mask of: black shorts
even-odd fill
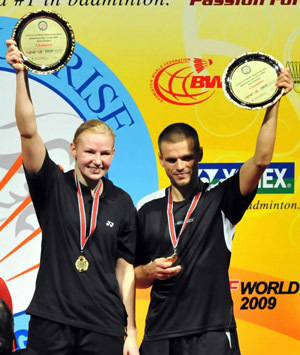
[[[153,341],[143,341],[140,348],[140,355],[213,355],[240,355],[238,340],[236,329],[229,332],[221,331],[211,331],[203,333],[186,336]]]
[[[111,336],[82,329],[47,320],[36,316],[31,316],[29,324],[29,330],[26,354],[33,355],[100,355],[123,355],[124,337],[119,337]]]

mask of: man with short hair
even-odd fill
[[[151,299],[146,322],[145,335],[140,351],[141,355],[239,355],[240,353],[229,283],[228,269],[230,262],[232,241],[235,231],[235,226],[241,219],[255,195],[259,181],[271,161],[275,142],[279,101],[267,108],[264,120],[258,135],[254,156],[244,163],[236,174],[215,185],[204,183],[198,178],[198,163],[202,160],[203,150],[199,143],[197,132],[190,126],[184,123],[175,123],[164,129],[159,138],[159,160],[170,180],[170,187],[147,196],[137,204],[140,226],[135,273],[138,288],[146,288],[152,286]],[[292,89],[293,81],[288,70],[284,68],[277,81],[277,86],[285,88],[286,93]]]

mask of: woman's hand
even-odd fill
[[[23,60],[21,52],[19,50],[15,41],[11,39],[10,39],[6,41],[7,48],[6,57],[7,64],[8,63],[16,72],[23,71],[24,69]]]

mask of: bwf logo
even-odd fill
[[[156,98],[160,101],[165,101],[172,104],[179,105],[196,105],[209,99],[214,94],[216,90],[222,88],[221,76],[214,76],[212,77],[206,73],[206,68],[212,65],[213,63],[212,59],[191,58],[182,58],[180,59],[175,59],[167,62],[158,67],[152,76],[150,83],[151,90]]]
[[[110,221],[108,221],[107,220],[106,225],[111,228],[114,226],[114,223]]]

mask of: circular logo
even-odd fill
[[[48,26],[47,22],[43,20],[44,21],[41,21],[38,23],[38,27],[41,31],[45,31],[48,27]]]
[[[247,75],[251,73],[251,67],[247,65],[243,65],[245,66],[242,66],[241,70],[243,74]]]
[[[187,58],[182,59],[174,60],[166,63],[157,69],[155,73],[153,74],[151,82],[151,88],[153,93],[159,100],[178,105],[195,105],[207,100],[215,93],[215,87],[219,84],[214,82],[215,86],[211,84],[211,78],[208,76],[201,75],[201,71],[207,66],[213,63],[211,60],[194,59],[194,62]]]

